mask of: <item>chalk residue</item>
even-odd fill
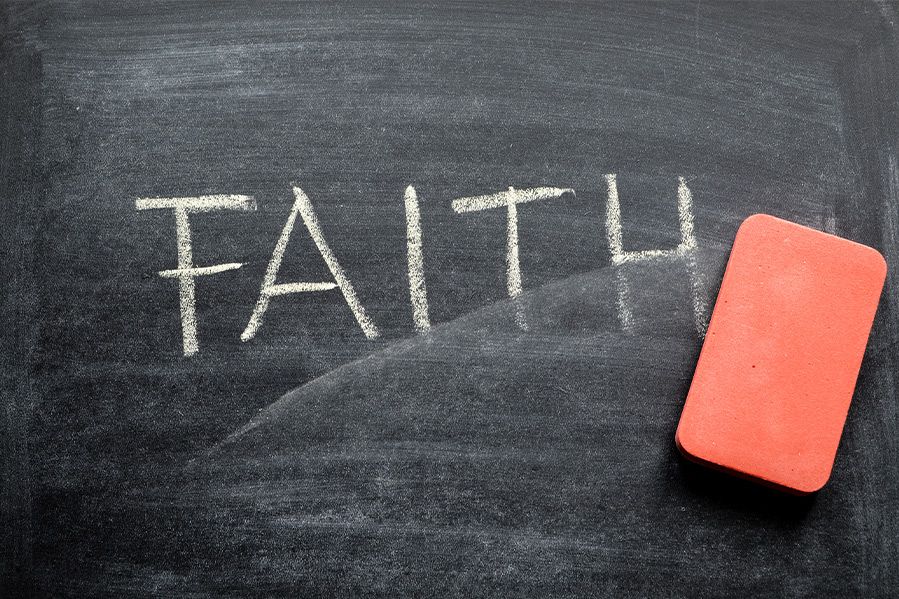
[[[692,194],[683,177],[678,177],[678,210],[681,233],[681,242],[677,249],[685,258],[685,262],[691,281],[691,297],[695,326],[700,337],[704,337],[708,326],[709,319],[704,276],[697,263],[697,252],[698,246],[694,231],[694,220],[692,204]]]
[[[888,291],[884,296],[890,308],[887,314],[895,328],[899,319],[899,278],[897,268],[899,264],[899,162],[894,151],[889,151],[885,163],[881,162],[886,172],[884,174],[886,185],[883,197],[883,223],[881,245],[881,249],[889,267],[887,273],[887,285]]]
[[[522,282],[520,268],[519,241],[516,203],[510,202],[507,207],[507,254],[506,258],[507,270],[507,292],[510,298],[517,298],[522,292]],[[521,330],[528,330],[527,323],[522,306],[516,302],[516,322]],[[509,191],[515,191],[510,186]]]
[[[419,204],[416,191],[410,184],[406,189],[404,195],[406,222],[408,275],[411,301],[413,309],[413,318],[416,328],[420,331],[424,331],[430,328],[429,314],[423,260],[421,222]]]
[[[242,341],[247,341],[253,338],[261,325],[263,317],[272,297],[294,293],[329,290],[339,288],[362,330],[368,338],[376,338],[379,334],[378,329],[366,314],[356,295],[353,287],[327,243],[309,198],[299,187],[293,187],[295,201],[277,243],[263,279],[258,300],[248,323],[241,336]],[[308,231],[334,278],[334,282],[303,282],[283,284],[275,283],[288,242],[298,214],[301,216]]]
[[[505,207],[511,204],[520,204],[539,200],[556,198],[566,193],[575,193],[572,188],[540,187],[525,189],[516,189],[510,186],[508,191],[491,194],[459,198],[452,202],[453,209],[458,213],[478,211],[495,208]]]
[[[507,289],[510,297],[515,297],[521,294],[522,288],[519,254],[519,244],[517,214],[517,208],[514,202],[508,203],[507,218]]]
[[[694,231],[694,219],[692,211],[692,195],[683,177],[678,177],[678,213],[681,236],[681,243],[674,249],[662,250],[624,251],[623,244],[620,204],[617,187],[617,177],[614,173],[605,175],[608,194],[606,217],[606,232],[613,265],[620,266],[625,264],[661,260],[671,260],[682,261],[691,279],[691,293],[694,321],[699,336],[704,336],[708,322],[708,310],[705,295],[705,283],[696,261],[697,244]],[[633,332],[634,320],[630,297],[630,285],[624,269],[618,269],[616,273],[617,303],[619,318],[622,328],[628,332]]]
[[[183,209],[190,213],[205,212],[227,209],[234,210],[256,210],[256,205],[252,196],[242,195],[231,195],[219,194],[188,197],[142,198],[136,201],[137,210],[158,209]]]
[[[574,193],[573,188],[541,187],[525,189],[516,189],[510,186],[508,191],[485,195],[459,198],[452,202],[452,206],[455,212],[460,213],[486,210],[503,207],[507,207],[507,234],[506,269],[507,291],[510,298],[517,298],[522,292],[522,279],[520,270],[518,224],[517,215],[517,204],[558,197],[566,193]],[[527,325],[521,305],[517,303],[516,319],[520,328],[527,330]]]
[[[196,353],[199,349],[197,330],[194,278],[240,268],[243,263],[227,263],[204,267],[194,267],[193,262],[189,214],[194,213],[228,209],[235,210],[256,210],[256,204],[252,196],[236,195],[207,195],[203,196],[160,198],[140,198],[135,201],[136,210],[163,209],[172,209],[175,215],[177,254],[177,268],[159,271],[161,277],[179,279],[179,296],[184,356],[190,356]]]

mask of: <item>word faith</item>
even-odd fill
[[[373,340],[381,334],[378,327],[366,313],[348,276],[326,240],[310,198],[300,187],[293,186],[294,202],[275,246],[261,283],[260,292],[248,322],[240,337],[245,342],[253,339],[263,324],[265,315],[272,300],[289,294],[339,290],[365,336]],[[177,268],[158,271],[159,276],[178,280],[183,350],[185,357],[199,352],[196,312],[196,278],[241,268],[243,263],[227,263],[197,267],[193,262],[190,215],[223,210],[255,211],[257,207],[254,197],[245,195],[203,195],[186,197],[138,198],[135,203],[136,210],[170,209],[174,214]],[[702,337],[707,326],[708,314],[703,281],[697,267],[692,195],[683,177],[678,178],[677,199],[681,241],[672,249],[625,251],[624,246],[616,174],[606,174],[605,179],[608,196],[606,208],[606,233],[613,266],[650,261],[671,260],[683,262],[690,277],[694,320],[697,331]],[[572,188],[544,187],[521,189],[510,187],[506,191],[485,195],[458,198],[452,201],[452,208],[458,215],[496,209],[506,210],[506,287],[509,298],[517,298],[523,291],[519,254],[518,204],[552,199],[575,193]],[[404,193],[408,282],[413,324],[422,333],[431,328],[422,246],[421,214],[416,189],[409,184]],[[298,215],[333,277],[326,281],[278,282],[278,274]],[[616,270],[617,309],[621,327],[627,332],[633,332],[634,322],[630,299],[631,291],[625,268]],[[520,305],[516,304],[516,323],[525,331],[528,325]]]

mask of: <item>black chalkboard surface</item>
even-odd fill
[[[362,2],[4,2],[0,8],[0,241],[3,246],[0,597],[434,596],[561,597],[607,596],[895,596],[899,591],[899,299],[895,266],[899,263],[899,54],[899,12],[894,2]],[[831,480],[815,497],[793,498],[692,466],[677,456],[673,435],[734,233],[745,216],[765,212],[877,247],[891,267]]]

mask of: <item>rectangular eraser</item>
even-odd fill
[[[886,274],[886,264],[881,254],[872,248],[767,215],[755,215],[746,219],[739,228],[676,434],[676,444],[687,458],[802,495],[819,490],[829,478]]]

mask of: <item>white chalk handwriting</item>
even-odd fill
[[[264,316],[273,298],[302,292],[320,292],[339,289],[364,335],[370,339],[379,337],[379,329],[366,313],[347,274],[327,242],[310,199],[301,188],[293,186],[294,203],[281,232],[262,280],[258,298],[240,339],[245,342],[253,339],[262,325]],[[700,336],[704,335],[708,319],[705,283],[696,263],[697,241],[695,236],[692,194],[683,176],[677,179],[677,205],[681,241],[675,248],[634,251],[625,251],[622,230],[622,219],[616,175],[607,173],[604,177],[607,194],[605,227],[612,266],[616,268],[617,309],[621,327],[626,333],[634,332],[635,320],[631,298],[631,283],[624,265],[657,261],[674,261],[683,264],[691,283],[691,296],[695,327]],[[169,209],[174,211],[177,268],[159,271],[159,276],[178,279],[184,356],[191,356],[199,351],[195,299],[196,293],[195,278],[241,268],[242,263],[228,263],[199,267],[193,264],[189,215],[220,210],[256,210],[256,202],[250,195],[205,195],[186,197],[138,198],[135,203],[136,210]],[[450,204],[458,215],[500,208],[506,210],[506,285],[508,296],[514,300],[523,293],[523,284],[519,257],[518,204],[553,199],[575,193],[575,189],[560,187],[539,187],[519,189],[510,186],[506,191],[454,199]],[[419,200],[415,187],[408,185],[403,195],[406,224],[406,246],[409,293],[413,324],[420,333],[426,333],[431,327],[428,304]],[[333,277],[331,281],[276,283],[278,275],[298,214]],[[516,322],[521,329],[528,330],[527,320],[520,303],[516,302]]]

